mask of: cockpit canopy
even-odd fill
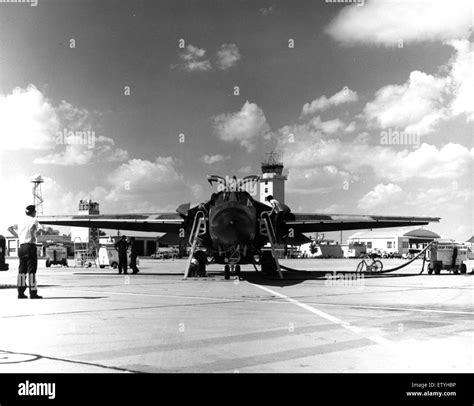
[[[254,206],[254,200],[248,192],[244,191],[231,191],[233,192],[221,191],[223,192],[214,193],[211,198],[210,204],[216,206],[216,207],[229,202],[234,202],[250,207]]]

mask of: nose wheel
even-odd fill
[[[224,261],[228,263],[224,266],[224,277],[226,280],[230,279],[230,275],[233,274],[239,277],[240,280],[241,272],[241,268],[239,264],[237,263],[239,262],[241,258],[241,254],[239,250],[239,245],[235,246],[230,252],[230,254]]]
[[[229,281],[231,274],[233,274],[239,277],[240,280],[241,274],[241,268],[239,264],[231,265],[226,264],[224,268],[224,278]]]
[[[236,277],[237,275],[240,279],[241,275],[241,269],[239,264],[238,264],[236,265],[235,266],[235,271]]]

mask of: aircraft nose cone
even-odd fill
[[[228,244],[233,244],[242,243],[252,238],[254,225],[253,225],[250,217],[244,211],[233,209],[224,209],[215,214],[211,220],[211,234],[214,239],[218,239],[221,243]]]

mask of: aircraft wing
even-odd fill
[[[146,213],[144,214],[121,214],[99,215],[78,215],[56,216],[46,216],[38,217],[38,221],[42,224],[61,226],[97,228],[138,231],[171,233],[178,232],[183,225],[184,219],[177,213]]]
[[[328,214],[299,214],[295,213],[289,219],[285,220],[286,225],[296,231],[301,233],[346,230],[367,229],[412,226],[425,225],[431,222],[439,222],[440,218],[436,217],[414,217],[392,216],[364,215]]]

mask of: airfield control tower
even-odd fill
[[[91,243],[98,240],[99,236],[99,230],[96,228],[85,228],[71,227],[71,239],[79,238],[80,242],[85,243]],[[94,201],[90,200],[80,200],[78,214],[81,215],[96,215],[100,214],[99,207],[99,203]]]
[[[281,155],[274,152],[269,152],[265,161],[261,165],[262,175],[260,181],[260,201],[265,203],[265,196],[271,195],[281,203],[285,204],[285,182],[288,178],[282,174],[284,168]]]

